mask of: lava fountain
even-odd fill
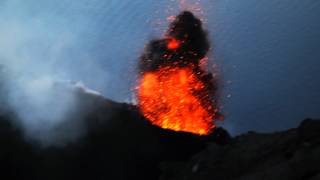
[[[163,39],[153,40],[147,45],[145,51],[141,57],[139,66],[140,74],[137,96],[139,107],[144,116],[154,124],[163,128],[178,131],[182,131],[202,135],[208,135],[215,127],[214,121],[219,117],[217,106],[217,81],[212,74],[204,70],[202,64],[205,59],[210,46],[207,38],[207,34],[203,29],[201,21],[190,12],[184,11],[176,17],[169,27]]]

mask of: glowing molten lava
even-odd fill
[[[184,67],[180,67],[166,66],[161,68],[154,72],[146,72],[141,79],[138,95],[140,108],[144,115],[154,124],[167,129],[189,132],[202,135],[209,134],[211,130],[214,126],[212,121],[214,117],[214,108],[209,104],[203,103],[200,95],[205,89],[205,85],[198,78],[194,71],[194,67],[191,65]]]
[[[218,111],[218,98],[217,94],[218,84],[216,77],[205,69],[207,57],[206,55],[210,47],[206,32],[202,27],[201,20],[188,11],[183,11],[173,19],[164,35],[164,38],[151,40],[146,47],[140,58],[139,65],[139,69],[140,75],[137,95],[138,99],[138,104],[142,114],[154,124],[163,128],[178,131],[182,131],[202,135],[210,134],[215,126],[213,120],[218,120],[221,115]]]
[[[167,42],[168,40],[167,47],[169,49],[176,49],[180,46],[180,42],[177,40],[173,38],[168,38]]]

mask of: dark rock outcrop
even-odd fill
[[[221,145],[214,143],[210,143],[207,148],[186,162],[164,163],[162,165],[163,174],[160,180],[210,180],[214,179],[233,180],[313,180],[320,179],[320,120],[305,119],[298,128],[288,130],[283,132],[269,133],[258,133],[252,132],[233,138],[229,144]]]

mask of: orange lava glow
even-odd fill
[[[144,116],[150,120],[154,124],[166,129],[170,129],[176,131],[182,131],[202,135],[209,134],[214,126],[213,122],[214,116],[213,106],[207,104],[202,102],[203,97],[198,97],[199,92],[205,91],[205,87],[204,83],[200,81],[195,73],[192,65],[184,67],[180,67],[168,66],[162,67],[156,71],[152,72],[147,72],[143,74],[138,91],[139,106]]]
[[[168,41],[167,46],[168,49],[175,49],[179,48],[180,44],[180,42],[174,38],[168,38],[167,41]]]

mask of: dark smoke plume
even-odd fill
[[[163,39],[152,40],[147,46],[143,54],[140,59],[139,66],[139,70],[142,75],[146,72],[150,72],[155,71],[164,66],[184,67],[192,65],[193,69],[199,80],[201,80],[206,86],[206,91],[201,91],[196,94],[201,99],[207,99],[206,95],[210,94],[209,98],[214,107],[213,111],[217,111],[217,92],[218,80],[210,73],[201,68],[201,60],[206,57],[206,55],[210,47],[209,41],[207,37],[207,33],[202,26],[202,22],[189,11],[185,11],[180,13],[170,25]],[[168,45],[172,39],[178,42],[177,48],[169,48]],[[222,117],[219,112],[214,112],[216,118],[220,119]],[[208,101],[204,100],[203,103],[209,103]]]
[[[197,18],[190,12],[184,11],[176,17],[176,18],[170,25],[167,31],[165,39],[153,40],[148,44],[145,52],[142,56],[140,62],[140,69],[142,72],[151,71],[155,70],[164,65],[171,64],[175,64],[179,66],[183,66],[192,63],[197,67],[199,67],[200,60],[204,58],[210,47],[209,42],[207,38],[207,34],[202,27],[201,21]],[[175,49],[169,49],[167,45],[171,38],[176,39],[179,43],[179,47]]]

